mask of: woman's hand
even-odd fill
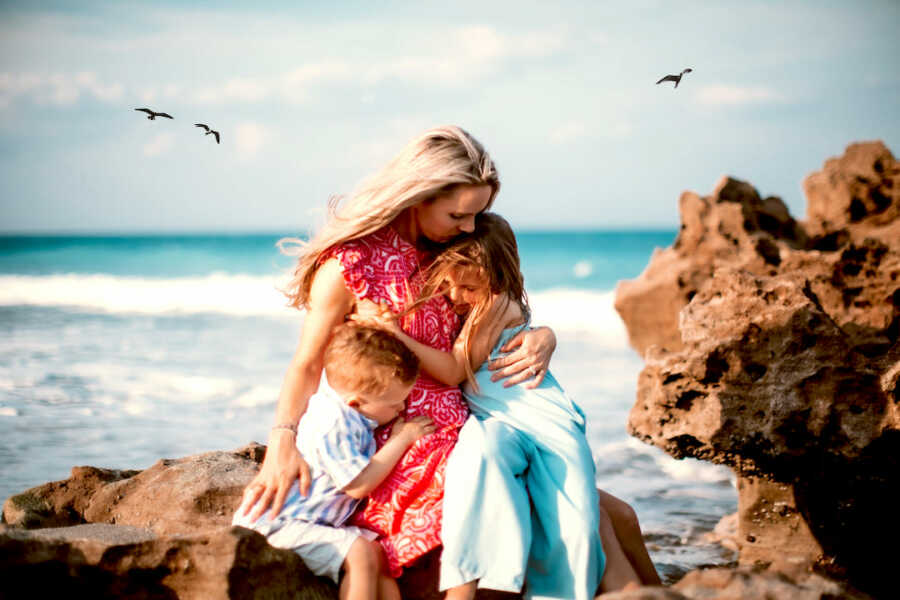
[[[244,509],[243,514],[250,512],[250,520],[255,521],[271,506],[270,520],[280,512],[287,494],[292,484],[299,479],[300,494],[304,496],[308,493],[310,482],[309,467],[296,447],[294,435],[287,429],[273,429],[261,469],[244,491],[241,505]]]
[[[361,325],[377,327],[385,330],[396,336],[402,332],[397,315],[393,313],[386,304],[378,304],[368,299],[364,299],[356,302],[355,312],[349,315],[349,319]]]
[[[522,330],[504,345],[500,351],[511,353],[490,362],[488,366],[489,370],[496,371],[491,377],[492,382],[508,378],[504,383],[504,387],[510,387],[530,379],[524,386],[530,390],[540,385],[549,367],[550,359],[556,347],[556,336],[550,328],[546,327]]]

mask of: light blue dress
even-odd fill
[[[491,382],[486,362],[474,375],[480,389],[477,393],[466,385],[463,390],[472,414],[462,429],[446,468],[442,532],[440,590],[478,579],[479,587],[518,593],[524,584],[524,597],[587,600],[594,598],[606,564],[599,534],[599,511],[593,458],[585,436],[585,416],[548,371],[540,387],[529,390],[520,385],[504,388],[502,382]],[[491,353],[491,359],[503,356],[499,349],[524,326],[504,330]]]

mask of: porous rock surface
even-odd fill
[[[822,568],[876,594],[890,590],[888,555],[871,538],[892,539],[900,530],[896,510],[900,442],[900,165],[880,141],[850,145],[843,156],[828,160],[823,170],[807,177],[808,220],[796,222],[777,197],[762,198],[751,185],[725,176],[707,198],[688,191],[681,196],[681,231],[671,248],[656,251],[641,277],[618,285],[616,306],[627,327],[631,343],[646,359],[628,426],[631,433],[679,458],[694,457],[731,466],[739,477],[738,541],[742,563]]]
[[[8,498],[3,507],[3,523],[0,527],[0,597],[19,597],[18,590],[32,598],[80,592],[77,597],[227,599],[276,599],[317,600],[337,598],[337,588],[329,579],[313,576],[294,552],[271,547],[259,533],[229,525],[245,488],[259,469],[266,447],[253,443],[233,451],[216,451],[175,459],[162,459],[144,471],[126,471],[89,467],[74,467],[68,480],[47,483]],[[399,583],[406,599],[436,600],[444,596],[437,591],[439,552],[434,551],[406,570]],[[479,600],[521,597],[484,590],[478,593]]]

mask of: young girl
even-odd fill
[[[529,325],[530,314],[514,235],[506,220],[490,212],[477,216],[475,231],[443,252],[432,265],[421,301],[436,294],[446,294],[458,315],[465,315],[465,324],[451,352],[443,352],[420,343],[401,332],[394,314],[370,305],[357,319],[377,322],[389,329],[418,355],[426,372],[448,384],[465,380],[463,391],[472,413],[446,466],[440,589],[450,589],[447,598],[473,598],[476,586],[518,593],[524,584],[527,597],[589,599],[599,590],[610,591],[642,583],[609,522],[599,509],[593,458],[585,436],[585,416],[548,371],[537,388],[504,387],[501,382],[493,382],[484,362],[497,357],[506,342]],[[641,556],[630,560],[650,562]]]

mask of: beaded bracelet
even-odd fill
[[[295,435],[297,434],[297,425],[289,423],[281,423],[276,425],[271,428],[273,430],[287,430],[291,432]]]

